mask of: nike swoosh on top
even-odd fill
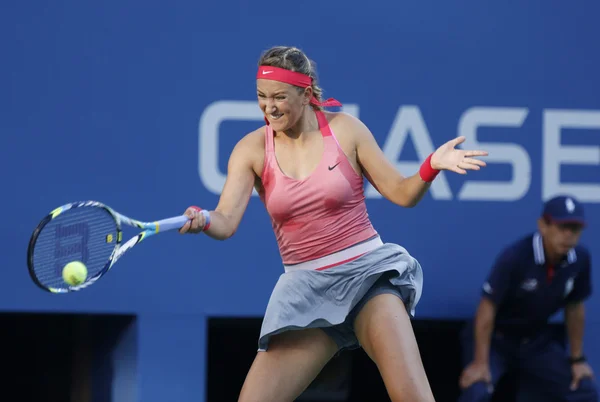
[[[335,167],[339,165],[340,162],[336,163],[336,164],[332,166],[328,166],[328,168],[330,171],[334,169]]]

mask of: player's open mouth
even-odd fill
[[[281,113],[277,113],[279,114],[270,114],[270,118],[273,120],[277,120],[284,115]]]

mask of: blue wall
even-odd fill
[[[0,278],[6,287],[0,294],[0,309],[7,311],[117,312],[138,314],[137,397],[147,402],[175,399],[182,401],[203,400],[205,316],[261,316],[282,267],[266,212],[257,197],[253,197],[237,234],[227,242],[169,234],[152,239],[120,261],[112,273],[86,291],[63,296],[48,295],[34,286],[26,273],[25,253],[29,236],[41,217],[55,207],[74,200],[99,200],[132,217],[149,221],[178,214],[191,204],[214,208],[230,151],[238,138],[262,124],[255,101],[255,65],[261,51],[276,44],[299,45],[317,62],[326,96],[334,96],[370,127],[388,157],[409,175],[432,149],[457,135],[467,135],[470,145],[490,150],[486,171],[465,176],[442,174],[417,209],[399,209],[367,189],[369,214],[384,240],[401,243],[421,262],[425,271],[425,288],[417,313],[422,318],[471,318],[478,300],[480,286],[497,252],[507,243],[533,229],[544,198],[567,191],[584,201],[592,225],[582,237],[596,261],[600,260],[600,99],[598,2],[565,3],[536,1],[488,5],[475,1],[420,3],[372,0],[287,3],[253,3],[242,0],[215,2],[183,1],[171,4],[133,0],[113,4],[70,1],[2,4],[0,14],[0,35],[5,39],[0,64],[1,90],[0,157],[6,229],[0,234],[5,256]],[[587,338],[600,338],[600,297],[597,292],[589,302]],[[600,373],[600,347],[587,341],[586,349]]]

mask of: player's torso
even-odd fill
[[[320,125],[320,131],[305,133],[306,139],[291,146],[289,140],[281,137],[267,127],[265,131],[265,141],[263,163],[258,190],[260,196],[270,216],[283,259],[286,264],[301,262],[327,255],[358,243],[377,235],[369,220],[364,199],[363,176],[356,171],[356,157],[355,146],[351,142],[351,133],[332,133],[333,127],[326,123]]]
[[[362,187],[362,171],[357,159],[355,142],[351,133],[340,130],[335,132],[336,124],[335,114],[325,113],[331,119],[329,126],[334,135],[326,137],[320,129],[303,134],[303,140],[293,143],[283,138],[283,134],[273,133],[273,148],[270,160],[266,157],[267,151],[264,140],[267,135],[267,126],[260,129],[263,139],[260,148],[256,150],[256,159],[253,165],[256,177],[255,186],[260,195],[264,195],[267,208],[275,218],[284,214],[302,214],[316,202],[323,203],[326,209],[335,208],[357,197],[356,188],[358,182]],[[266,189],[264,182],[271,182]],[[289,210],[292,204],[295,211]]]

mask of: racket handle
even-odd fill
[[[188,216],[183,215],[174,217],[161,220],[156,222],[157,228],[157,232],[161,232],[173,230],[178,230],[186,224],[189,220]]]

